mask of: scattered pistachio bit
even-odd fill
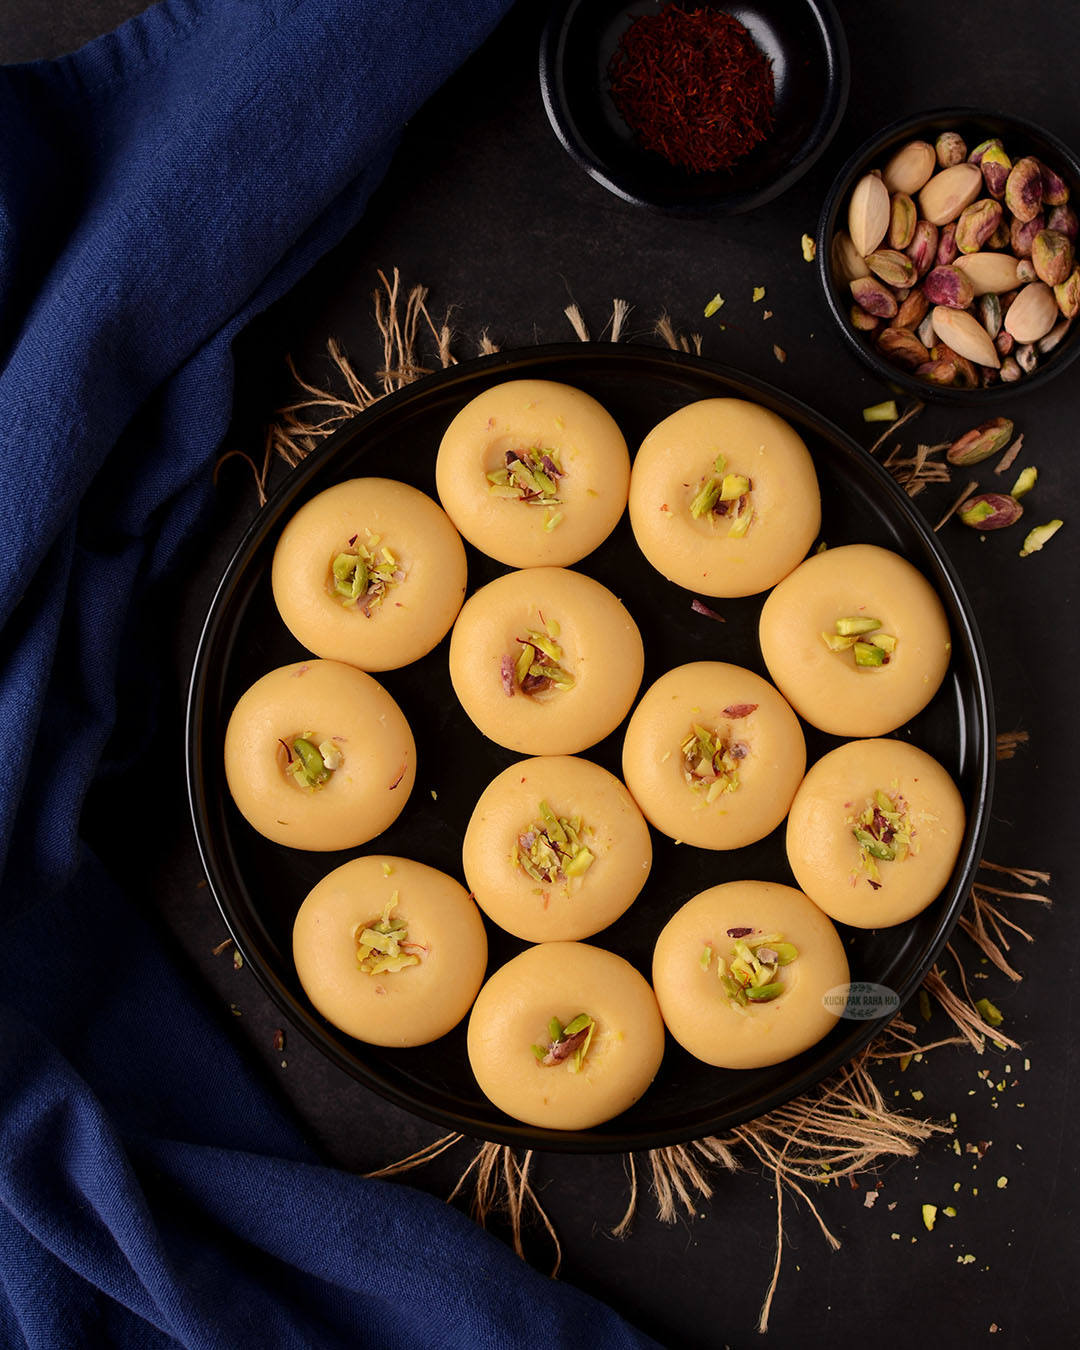
[[[932,1204],[923,1204],[921,1208],[923,1224],[928,1231],[932,1231],[935,1224],[937,1213],[937,1206]]]
[[[920,989],[918,995],[918,1004],[921,1017],[925,1021],[931,1020],[932,1013],[929,995],[925,989]],[[953,1121],[955,1124],[955,1115],[952,1116]]]
[[[1044,546],[1063,525],[1063,520],[1055,519],[1046,524],[1034,527],[1028,534],[1018,556],[1024,557],[1041,550]]]
[[[330,594],[339,598],[343,606],[356,609],[370,619],[373,609],[382,602],[390,590],[405,578],[406,570],[389,548],[381,544],[381,537],[365,529],[366,543],[358,543],[358,535],[352,535],[346,548],[331,559],[327,588]]]
[[[766,287],[758,285],[753,288],[752,297],[752,301],[756,303],[762,300],[766,293]]]
[[[523,449],[505,451],[504,466],[487,474],[489,494],[495,497],[551,508],[561,504],[558,483],[566,474],[561,464],[560,453],[557,449],[532,446]],[[548,509],[544,524],[546,530],[554,530],[562,518],[562,512],[554,512]]]
[[[511,696],[517,691],[530,695],[544,693],[552,689],[567,690],[574,687],[574,677],[563,666],[564,652],[557,640],[560,631],[558,623],[553,620],[540,629],[526,629],[526,636],[517,639],[521,649],[516,659],[505,654],[501,663],[501,677],[504,689]]]
[[[391,974],[420,963],[420,952],[426,949],[422,945],[409,940],[407,920],[393,914],[399,903],[399,892],[395,890],[386,904],[379,919],[356,925],[353,932],[359,969],[367,975]]]
[[[721,734],[694,723],[690,734],[681,744],[684,778],[690,788],[703,798],[705,804],[710,804],[723,794],[737,792],[739,785],[738,765],[750,751],[744,741],[725,742]]]
[[[546,801],[540,801],[538,811],[539,818],[518,836],[516,849],[512,861],[522,868],[532,879],[544,885],[556,881],[566,882],[583,876],[595,861],[595,856],[583,841],[582,836],[586,831],[580,816],[569,817],[557,816]]]
[[[728,535],[736,537],[744,536],[753,520],[752,481],[748,476],[728,472],[725,457],[721,454],[714,460],[712,473],[703,478],[700,486],[690,501],[690,513],[695,520],[708,516],[714,524],[723,518],[729,522]]]
[[[1004,1020],[1003,1014],[987,997],[977,1000],[975,1006],[986,1024],[995,1028],[1001,1025]]]
[[[803,233],[800,240],[802,255],[805,261],[810,262],[814,261],[816,257],[816,242],[809,234]]]
[[[878,862],[898,862],[918,851],[915,830],[909,816],[907,803],[899,790],[894,788],[891,792],[878,788],[858,816],[848,817],[852,833],[859,847],[859,865],[866,872],[868,882],[876,889],[883,884]],[[928,1021],[930,1013],[929,1000],[924,991],[920,991],[920,1008]]]
[[[580,1013],[563,1027],[557,1017],[553,1017],[548,1024],[548,1045],[544,1046],[534,1044],[530,1047],[539,1065],[549,1067],[569,1061],[569,1070],[573,1073],[580,1072],[591,1044],[595,1029],[595,1020],[586,1013]]]
[[[957,1263],[966,1265],[974,1263],[977,1258],[972,1254],[957,1255]]]
[[[724,618],[718,613],[703,602],[699,598],[695,597],[691,603],[691,608],[693,612],[715,620],[721,622],[725,622]]]
[[[236,971],[242,969],[244,965],[244,960],[242,954],[238,948],[236,948],[233,953],[233,967]]]
[[[236,1003],[230,1003],[230,1011],[234,1017],[242,1017],[242,1011]]]
[[[282,1052],[285,1047],[285,1034],[284,1030],[279,1028],[274,1031],[273,1038],[273,1049],[277,1052]]]
[[[704,309],[704,317],[709,318],[716,314],[725,302],[722,296],[717,292],[706,305]]]
[[[392,865],[388,862],[384,861],[380,866],[384,876],[389,877],[393,871]]]
[[[998,1189],[1005,1189],[1008,1184],[1008,1177],[1002,1174],[997,1180],[996,1184]]]
[[[773,344],[773,353],[776,360],[782,364],[787,361],[787,353],[780,345]]]

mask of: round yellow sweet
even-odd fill
[[[360,478],[339,483],[318,494],[298,510],[282,531],[273,558],[272,585],[275,602],[285,625],[304,646],[321,657],[342,661],[372,672],[398,668],[423,657],[448,632],[463,602],[466,586],[466,558],[461,538],[437,503],[417,489],[387,478]],[[334,561],[351,555],[358,556],[368,568],[369,587],[354,600],[348,592],[348,579],[342,578],[345,595],[335,589]]]
[[[293,932],[293,955],[300,981],[313,1006],[332,1024],[358,1040],[382,1046],[401,1047],[423,1045],[446,1034],[465,1016],[481,985],[488,960],[484,921],[462,885],[437,869],[404,858],[378,855],[355,859],[332,871],[309,892],[296,915]],[[381,947],[363,945],[363,932],[382,922],[385,913],[390,921],[382,926],[405,925],[393,942],[396,957]],[[377,969],[384,955],[392,966],[399,960],[413,962],[398,969]]]
[[[944,678],[951,654],[950,634],[943,606],[929,582],[906,559],[875,545],[855,544],[827,550],[810,558],[775,588],[763,605],[759,626],[760,645],[770,676],[797,712],[815,727],[841,737],[881,736],[905,723],[930,702]],[[849,626],[852,619],[880,625],[863,639],[872,647],[876,638],[896,642],[879,666],[857,666],[853,648],[832,651],[824,635],[837,642],[837,625]]]
[[[689,1053],[708,1064],[729,1069],[759,1068],[779,1063],[813,1046],[833,1028],[845,1002],[849,971],[843,945],[831,921],[803,893],[781,884],[738,880],[713,887],[690,899],[667,923],[654,946],[653,985],[668,1030]],[[736,940],[753,943],[762,937],[793,946],[798,956],[778,969],[775,979],[783,989],[772,1001],[739,1003],[729,994],[721,975],[730,971]]]
[[[646,691],[633,712],[625,734],[622,763],[624,781],[646,818],[659,830],[677,840],[710,849],[735,849],[765,837],[782,822],[805,770],[805,742],[797,718],[779,693],[761,677],[740,667],[722,662],[696,662],[669,670]],[[697,728],[711,736],[716,757],[703,766]],[[727,757],[716,747],[722,743]]]
[[[662,575],[684,588],[709,596],[737,597],[764,592],[796,567],[812,545],[820,527],[820,494],[812,458],[800,436],[779,416],[753,403],[737,398],[712,398],[687,405],[658,424],[644,440],[633,462],[629,499],[631,525],[640,550]],[[746,489],[710,507],[708,489],[713,481],[732,495],[745,479]]]
[[[592,745],[613,731],[629,710],[640,683],[644,661],[643,644],[634,620],[608,588],[582,574],[559,568],[537,568],[505,574],[468,598],[455,624],[450,640],[449,663],[452,686],[467,715],[486,736],[511,750],[534,755],[574,754]],[[547,655],[565,675],[563,687],[534,685],[532,693],[515,681],[516,664],[533,634],[552,644],[559,659]],[[534,670],[541,658],[534,652]],[[551,677],[531,676],[542,681]]]
[[[653,992],[646,980],[625,959],[600,948],[580,943],[552,942],[529,948],[495,972],[481,989],[469,1018],[467,1043],[470,1063],[483,1094],[504,1113],[531,1125],[566,1130],[588,1129],[622,1113],[643,1095],[658,1071],[664,1051],[664,1027]],[[540,1062],[532,1047],[548,1050],[552,1017],[564,1028],[583,1013],[595,1023],[589,1046],[577,1072],[573,1057],[547,1065]]]
[[[570,756],[531,758],[511,765],[488,785],[474,808],[463,842],[463,870],[478,905],[497,924],[517,937],[533,942],[582,939],[606,928],[630,906],[648,878],[652,857],[651,833],[623,783],[595,763]]]
[[[388,828],[401,812],[412,789],[416,767],[415,745],[408,723],[392,697],[370,675],[343,663],[315,659],[279,668],[260,678],[238,701],[225,731],[224,756],[227,782],[236,806],[253,828],[273,842],[311,851],[330,851],[358,846]],[[301,785],[293,773],[297,737],[325,752],[320,758],[337,764],[320,786]]]
[[[965,826],[965,809],[959,792],[946,770],[932,757],[906,741],[872,739],[847,743],[830,752],[810,768],[793,802],[787,825],[787,854],[794,876],[807,895],[834,920],[859,928],[887,927],[906,921],[930,905],[945,889],[959,853]],[[874,856],[882,852],[896,854],[893,858]],[[861,844],[854,831],[865,835]]]
[[[448,515],[467,540],[485,554],[513,567],[566,566],[588,555],[610,534],[625,509],[631,472],[626,441],[612,417],[595,399],[572,386],[545,380],[510,380],[482,392],[457,413],[441,440],[436,463],[437,492]],[[527,456],[531,449],[548,458],[546,484],[540,479],[540,494],[527,482],[528,498],[509,485],[504,488],[487,477],[507,469],[507,456]]]

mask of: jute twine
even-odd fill
[[[961,1046],[983,1055],[989,1040],[999,1051],[1020,1046],[999,1027],[989,1027],[971,994],[964,959],[951,941],[924,981],[921,993],[940,1008],[952,1028],[947,1036],[924,1042],[902,1011],[854,1060],[798,1098],[726,1133],[626,1157],[629,1203],[610,1235],[623,1239],[630,1233],[644,1176],[661,1221],[674,1224],[681,1211],[694,1218],[698,1204],[714,1195],[716,1174],[740,1170],[743,1157],[752,1157],[773,1183],[776,1225],[774,1264],[757,1323],[758,1332],[766,1332],[783,1260],[786,1193],[804,1202],[831,1248],[840,1246],[812,1198],[810,1188],[871,1171],[887,1159],[914,1157],[926,1139],[952,1133],[952,1126],[902,1113],[888,1103],[875,1083],[872,1068],[883,1062],[908,1060],[946,1046]],[[238,449],[225,452],[218,465],[236,456],[251,466],[260,504],[266,503],[269,474],[276,457],[293,467],[340,426],[388,394],[458,360],[451,348],[456,336],[447,320],[437,325],[427,308],[427,289],[416,285],[405,291],[396,268],[373,294],[375,320],[383,341],[383,360],[374,389],[358,377],[341,347],[332,337],[326,346],[340,387],[330,392],[305,380],[287,358],[300,395],[277,413],[267,430],[261,461]],[[562,1261],[558,1236],[531,1183],[535,1155],[450,1132],[412,1154],[365,1175],[377,1178],[399,1177],[460,1145],[475,1149],[447,1200],[469,1194],[471,1216],[483,1226],[497,1213],[505,1217],[514,1250],[524,1259],[523,1234],[527,1225],[539,1223],[554,1248],[550,1274],[557,1275]],[[1013,982],[1023,978],[1009,959],[1016,941],[1033,942],[1033,935],[1004,911],[1016,901],[1051,903],[1037,888],[1050,883],[1049,873],[982,861],[957,928],[977,951]],[[950,478],[949,465],[940,458],[948,443],[919,446],[908,456],[897,441],[881,461],[911,497]],[[652,333],[673,350],[701,354],[702,336],[678,334],[669,316],[661,314]],[[602,336],[616,343],[624,337],[631,306],[617,298]],[[925,406],[914,401],[867,451],[874,455]],[[997,736],[997,759],[1012,759],[1028,734],[1017,729]],[[581,342],[592,340],[580,309],[573,303],[563,312]],[[421,364],[417,350],[422,333],[434,344],[433,364]],[[477,355],[499,351],[485,329],[477,340]],[[1020,451],[1019,436],[996,467],[1003,473]],[[939,529],[973,491],[970,483],[935,528]]]

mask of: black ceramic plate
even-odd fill
[[[801,1092],[852,1056],[882,1023],[842,1019],[824,1041],[789,1063],[754,1071],[724,1071],[699,1064],[670,1039],[659,1075],[645,1096],[622,1116],[589,1132],[549,1131],[517,1124],[490,1105],[475,1086],[465,1051],[465,1024],[433,1045],[395,1052],[359,1043],[330,1026],[308,1003],[292,966],[291,930],[295,912],[310,888],[331,869],[365,849],[337,854],[306,853],[271,844],[253,831],[234,808],[225,783],[221,748],[228,716],[241,693],[262,674],[305,654],[280,621],[270,593],[270,560],[281,528],[304,501],[336,481],[375,474],[403,479],[434,496],[435,454],[444,429],[463,404],[490,385],[511,378],[537,377],[572,383],[598,398],[616,417],[633,449],[662,417],[703,397],[736,396],[753,399],[787,418],[801,432],[815,459],[823,493],[823,537],[827,543],[872,542],[901,552],[928,576],[946,607],[954,639],[952,664],[942,688],[927,709],[897,734],[933,754],[954,775],[968,808],[968,823],[959,859],[946,891],[925,913],[901,927],[876,931],[842,930],[854,979],[885,985],[904,1001],[914,993],[955,924],[978,860],[986,823],[995,739],[985,659],[966,601],[934,536],[884,470],[836,428],[774,389],[709,361],[663,350],[618,345],[584,344],[530,349],[460,364],[389,396],[334,434],[290,475],[253,524],[230,564],[213,601],[196,657],[188,711],[188,777],[195,828],[210,884],[239,950],[283,1012],[336,1064],[394,1102],[446,1127],[501,1142],[562,1151],[599,1152],[662,1146],[701,1137],[760,1114]],[[518,757],[486,740],[462,713],[449,685],[446,640],[420,663],[379,677],[407,715],[418,742],[418,772],[412,797],[400,819],[365,851],[409,856],[461,878],[460,842],[474,803],[490,779]],[[756,635],[762,597],[708,602],[725,617],[724,624],[691,610],[692,595],[660,577],[639,554],[625,516],[610,538],[578,566],[617,593],[640,625],[647,656],[643,689],[671,666],[699,659],[731,660],[765,675]],[[620,953],[648,975],[655,938],[670,915],[699,890],[726,880],[759,879],[792,884],[781,828],[754,846],[725,854],[678,845],[654,832],[655,860],[649,883],[627,914],[591,941]],[[488,924],[492,970],[526,945]],[[623,725],[586,755],[618,774]],[[507,569],[469,549],[469,592]],[[810,761],[838,742],[806,727]]]

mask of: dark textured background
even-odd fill
[[[1017,6],[993,0],[932,13],[873,0],[838,0],[854,63],[848,114],[830,151],[791,192],[752,216],[714,223],[647,216],[605,192],[574,167],[550,132],[540,103],[535,62],[543,7],[525,2],[411,125],[390,173],[360,227],[237,343],[238,401],[228,446],[260,455],[264,422],[294,392],[285,353],[317,384],[329,379],[324,340],[334,334],[365,377],[382,363],[369,300],[381,267],[428,286],[433,316],[450,312],[458,356],[474,355],[483,330],[503,348],[571,338],[562,307],[576,299],[594,336],[601,336],[615,295],[631,301],[630,337],[647,342],[662,310],[680,330],[704,333],[704,353],[779,385],[869,444],[859,410],[887,394],[843,349],[799,249],[841,163],[867,133],[910,111],[960,103],[1019,112],[1080,148],[1080,106],[1062,55],[1075,49],[1075,6],[1062,0]],[[1021,1052],[939,1050],[903,1073],[878,1070],[882,1091],[916,1115],[955,1121],[960,1157],[947,1136],[924,1147],[917,1161],[885,1165],[875,1208],[863,1204],[876,1179],[821,1188],[813,1197],[843,1246],[831,1253],[803,1204],[786,1202],[787,1249],[769,1337],[774,1344],[818,1348],[870,1338],[880,1346],[1029,1346],[1072,1333],[1077,1304],[1076,997],[1080,927],[1074,908],[1075,671],[1080,648],[1073,615],[1080,479],[1075,450],[1080,375],[1072,374],[1008,408],[1040,473],[1031,519],[1065,518],[1066,527],[1042,554],[1020,561],[1017,531],[984,539],[954,523],[941,536],[967,588],[990,657],[999,730],[1025,729],[1032,740],[999,770],[986,856],[996,862],[1052,870],[1053,909],[1015,902],[1008,912],[1037,936],[1033,947],[1018,938],[1012,956],[1028,978],[1018,987],[972,960],[984,992],[1001,1007]],[[146,891],[235,1035],[249,1042],[329,1160],[366,1172],[437,1138],[438,1128],[389,1106],[326,1064],[297,1033],[279,1054],[271,1048],[282,1019],[247,969],[234,970],[231,949],[212,954],[227,932],[202,879],[184,795],[182,728],[186,685],[199,629],[218,577],[257,504],[247,470],[234,458],[220,472],[218,508],[166,603],[177,615],[155,750],[162,787],[145,819],[120,821],[101,797],[88,805],[92,832],[134,831],[156,844]],[[563,1277],[605,1298],[668,1345],[748,1347],[771,1269],[775,1220],[770,1183],[747,1156],[742,1175],[713,1177],[716,1193],[670,1227],[657,1223],[646,1187],[631,1237],[615,1242],[607,1232],[624,1212],[628,1184],[622,1158],[536,1155],[533,1176],[564,1247]],[[58,0],[53,6],[10,0],[0,11],[0,59],[21,60],[67,51],[143,7],[118,0]],[[963,410],[930,408],[901,435],[907,445],[951,439],[981,418]],[[411,1178],[415,1184],[445,1195],[472,1152],[465,1144]],[[935,522],[963,483],[930,489],[918,503]],[[919,1220],[924,1201],[958,1209],[928,1234]],[[537,1265],[551,1260],[549,1240],[534,1226],[525,1241]],[[723,331],[700,312],[716,290],[727,295]],[[768,287],[769,323],[747,297],[755,284]],[[776,364],[773,342],[788,350],[787,364]],[[989,1141],[982,1160],[964,1147]]]

